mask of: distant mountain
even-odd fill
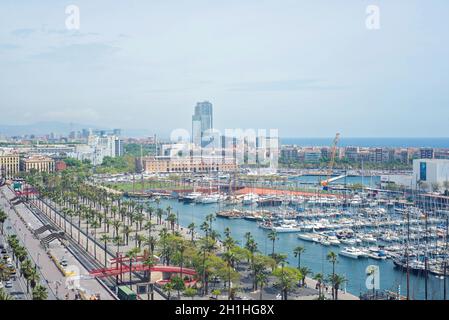
[[[38,122],[36,123],[27,124],[21,125],[8,125],[0,124],[0,135],[12,136],[19,135],[43,135],[51,133],[58,134],[58,135],[62,134],[66,135],[73,131],[78,131],[84,128],[100,129],[99,127],[94,125],[82,124],[74,123],[48,122]]]
[[[37,122],[35,123],[20,125],[8,125],[0,124],[0,135],[9,136],[32,135],[43,135],[53,133],[57,135],[68,135],[72,131],[80,131],[83,129],[95,129],[110,130],[113,128],[101,127],[97,125],[74,123],[52,122]],[[134,128],[130,129],[122,128],[122,136],[129,137],[148,137],[153,135],[154,133],[147,129]]]

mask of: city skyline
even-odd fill
[[[348,1],[344,5],[322,1],[245,2],[229,1],[225,4],[197,1],[173,4],[139,2],[132,6],[99,1],[94,4],[78,0],[81,22],[79,31],[65,29],[66,5],[42,1],[37,4],[20,4],[4,0],[0,6],[2,14],[0,37],[0,86],[2,117],[1,124],[15,124],[39,121],[80,122],[109,127],[140,128],[166,136],[175,128],[190,128],[191,111],[196,102],[207,100],[215,105],[215,128],[277,128],[282,137],[332,137],[336,131],[347,137],[446,137],[449,113],[446,89],[449,84],[447,53],[448,47],[444,41],[448,23],[444,16],[449,4],[443,1],[436,1],[429,7],[419,1],[372,2],[381,10],[380,30],[368,30],[365,26],[367,2]]]

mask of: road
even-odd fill
[[[100,299],[108,300],[113,298],[109,292],[95,279],[88,277],[88,272],[72,253],[67,250],[59,240],[55,240],[50,243],[49,252],[41,246],[39,239],[33,235],[32,230],[36,229],[43,225],[41,221],[23,204],[19,204],[15,206],[11,207],[8,201],[16,196],[8,187],[1,187],[0,204],[8,214],[8,219],[7,226],[13,227],[19,238],[28,251],[30,259],[37,265],[41,273],[41,279],[48,288],[49,294],[49,299],[75,299],[75,294],[80,291],[89,296],[93,294],[99,294]],[[76,273],[75,277],[72,276],[66,277],[58,267],[56,262],[66,259],[68,264],[66,269]],[[55,258],[53,260],[50,254]]]
[[[24,278],[20,276],[20,272],[16,271],[16,276],[11,277],[12,284],[12,288],[4,288],[8,294],[14,297],[15,300],[25,300],[30,299],[30,295],[27,293],[26,286],[26,282]],[[7,253],[9,257],[12,257],[11,249],[9,247],[7,243],[7,236],[11,234],[15,234],[15,230],[13,228],[7,220],[4,225],[4,233],[0,237],[0,242],[4,245],[8,252]],[[5,284],[3,281],[3,285]]]

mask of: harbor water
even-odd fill
[[[352,259],[339,255],[336,267],[336,272],[344,276],[348,281],[342,289],[356,295],[367,292],[367,267],[371,265],[377,265],[379,269],[380,290],[388,290],[406,296],[406,273],[396,268],[391,260],[376,260],[369,258]],[[326,256],[331,250],[338,254],[345,246],[322,246],[321,244],[304,241],[297,238],[297,233],[278,233],[278,239],[275,243],[275,252],[288,255],[288,263],[292,266],[297,266],[297,258],[293,256],[293,251],[296,246],[301,245],[306,249],[301,258],[301,265],[309,267],[314,273],[322,273],[328,276],[332,271],[332,265],[326,260]],[[217,217],[212,226],[222,235],[226,227],[230,228],[232,236],[243,246],[245,242],[244,233],[251,232],[258,244],[259,251],[264,254],[271,254],[272,244],[267,237],[268,231],[259,227],[256,222],[242,219],[229,219]],[[223,209],[219,204],[185,204],[174,199],[161,199],[160,207],[165,208],[169,205],[178,215],[181,227],[186,227],[193,222],[197,227],[197,233],[199,230],[199,226],[208,214],[215,213]],[[424,276],[410,274],[410,298],[415,299],[424,299]],[[429,273],[428,282],[428,299],[442,299],[444,281]]]

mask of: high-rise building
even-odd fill
[[[349,160],[354,162],[359,160],[359,147],[358,147],[349,146],[345,148],[345,157]]]
[[[119,157],[123,155],[124,153],[123,141],[118,137],[115,137],[115,157]]]
[[[211,103],[207,101],[202,102],[198,102],[195,107],[195,111],[192,117],[192,142],[198,146],[201,142],[201,146],[210,142],[211,138],[208,134],[208,131],[213,129],[213,107]]]
[[[201,145],[202,134],[201,125],[201,116],[195,115],[193,115],[192,118],[192,143],[197,146]]]
[[[434,157],[434,152],[433,148],[421,148],[420,151],[420,159],[433,159]]]

